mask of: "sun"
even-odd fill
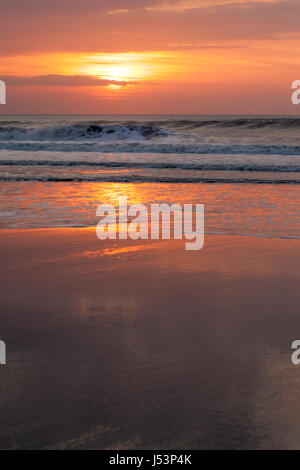
[[[93,64],[86,66],[82,72],[87,75],[96,77],[100,79],[104,79],[115,82],[134,82],[139,81],[140,77],[140,73],[137,66],[134,64],[126,64],[110,63],[105,64],[101,64],[100,66]]]
[[[101,73],[101,78],[102,78],[114,81],[120,81],[118,82],[132,80],[134,75],[132,70],[130,66],[128,65],[110,65],[102,68]]]
[[[142,56],[135,54],[127,53],[125,54],[106,54],[86,56],[84,59],[85,64],[80,67],[80,73],[86,75],[108,80],[115,83],[109,84],[108,87],[115,90],[120,88],[122,86],[121,82],[124,82],[128,84],[135,84],[145,80],[149,75],[149,65],[145,63]],[[119,86],[117,82],[120,82],[120,86]]]

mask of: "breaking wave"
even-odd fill
[[[280,118],[282,117],[266,118],[262,117],[256,118],[252,117],[242,118],[234,118],[230,119],[227,117],[222,119],[192,119],[180,120],[150,121],[150,125],[157,125],[174,126],[178,128],[186,128],[190,129],[205,128],[235,128],[258,129],[266,128],[281,129],[287,129],[300,128],[300,118],[294,117],[288,118],[290,117]]]
[[[2,125],[0,128],[0,141],[46,141],[57,141],[61,140],[65,141],[72,140],[91,139],[103,141],[124,140],[132,139],[137,140],[141,140],[150,139],[154,137],[160,137],[169,135],[169,132],[156,126],[129,123],[122,125],[91,123],[76,123],[71,125],[49,126],[37,128],[20,126]]]

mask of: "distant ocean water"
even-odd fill
[[[300,118],[273,116],[141,116],[10,116],[0,116],[0,228],[30,228],[56,226],[87,226],[96,224],[95,208],[98,203],[115,203],[117,195],[128,195],[129,201],[152,202],[182,202],[204,203],[206,207],[206,230],[214,232],[274,236],[290,236],[297,239],[300,235]],[[145,183],[138,186],[138,190],[133,189],[136,183]],[[208,185],[188,183],[216,183]]]

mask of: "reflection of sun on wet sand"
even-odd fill
[[[197,253],[183,250],[183,241],[98,241],[94,229],[4,230],[0,231],[1,270],[1,336],[7,345],[7,364],[0,368],[2,391],[2,415],[0,427],[0,444],[2,448],[183,448],[291,448],[299,446],[299,429],[300,410],[298,403],[299,373],[290,360],[292,341],[299,336],[299,241],[231,236],[206,236],[205,248]]]

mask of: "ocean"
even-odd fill
[[[206,204],[206,232],[217,233],[298,238],[300,231],[299,206],[300,160],[300,118],[273,116],[152,116],[100,116],[13,116],[0,116],[0,228],[34,228],[60,226],[90,226],[96,224],[95,209],[99,203],[113,203],[119,195],[125,195],[132,201],[147,203],[155,202],[202,203]]]

